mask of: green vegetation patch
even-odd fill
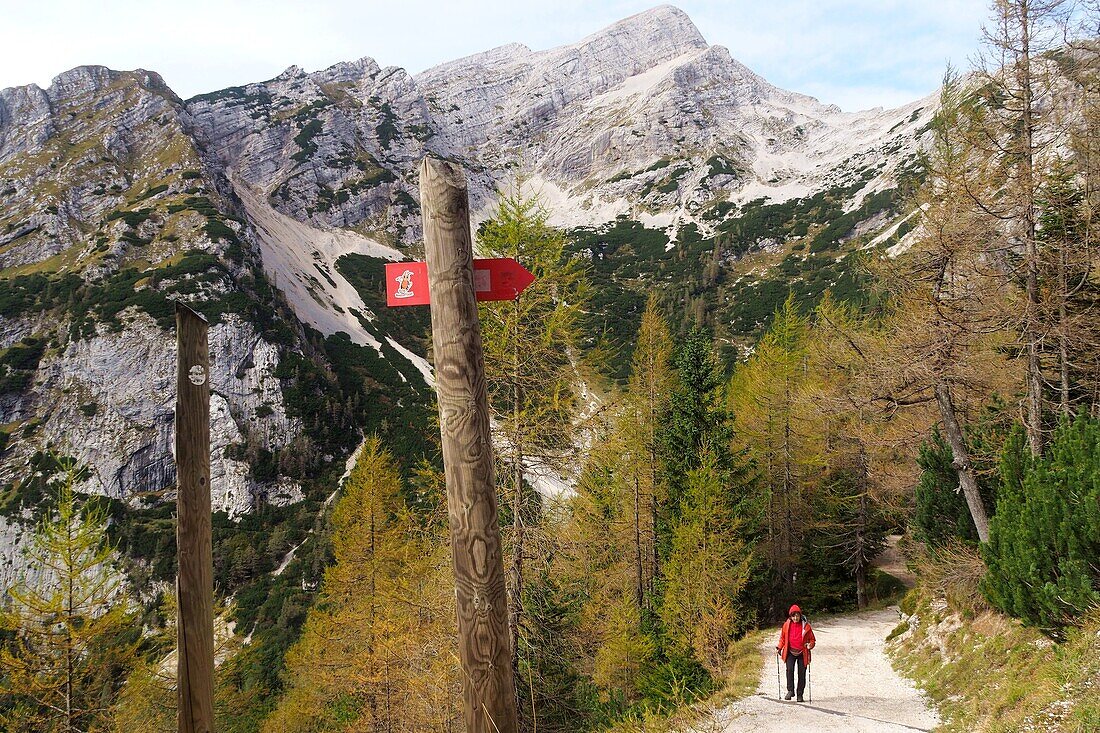
[[[0,350],[0,394],[23,392],[32,380],[47,346],[46,341],[40,338],[28,337],[6,349]]]
[[[291,159],[299,162],[303,162],[319,149],[314,139],[318,135],[322,133],[323,129],[323,122],[318,119],[311,119],[301,127],[299,133],[295,136],[294,141],[299,147],[299,151],[291,156]]]

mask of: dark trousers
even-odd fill
[[[806,667],[803,655],[796,655],[789,650],[786,660],[786,683],[788,692],[794,692],[799,699],[803,696],[806,684]],[[796,666],[798,671],[798,681],[797,692],[795,689],[795,670]]]

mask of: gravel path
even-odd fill
[[[789,732],[807,733],[812,731],[885,733],[933,730],[939,720],[912,684],[894,671],[884,651],[885,638],[898,622],[897,610],[891,609],[833,617],[813,623],[817,641],[811,666],[812,702],[798,703],[776,699],[777,685],[773,640],[760,649],[764,660],[757,693],[718,711],[712,724],[702,726],[699,730],[726,733],[750,732],[754,733]]]

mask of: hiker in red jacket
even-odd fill
[[[784,699],[791,700],[795,695],[794,675],[796,666],[798,671],[797,701],[802,703],[806,682],[806,670],[811,660],[811,653],[816,641],[810,623],[803,618],[799,605],[792,605],[789,610],[789,616],[783,625],[776,651],[785,663],[786,669],[787,693]]]

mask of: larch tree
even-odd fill
[[[667,324],[657,309],[656,298],[651,296],[642,317],[632,361],[632,368],[626,393],[622,427],[630,460],[630,480],[633,485],[633,507],[635,582],[635,597],[640,610],[651,607],[649,602],[659,570],[657,527],[658,507],[667,500],[667,490],[662,483],[659,436],[661,422],[668,408],[674,377],[671,366],[672,344]]]
[[[981,185],[993,174],[988,160],[970,145],[967,138],[974,123],[972,115],[982,115],[965,93],[956,76],[949,70],[941,94],[941,107],[934,122],[934,138],[925,162],[930,174],[917,199],[919,226],[910,249],[897,259],[880,262],[882,287],[892,298],[890,313],[878,335],[878,348],[864,350],[866,377],[873,385],[870,400],[888,413],[929,403],[936,404],[964,496],[981,541],[988,540],[988,518],[980,497],[974,466],[966,443],[960,402],[967,394],[986,395],[995,390],[990,380],[1012,372],[1003,359],[1006,335],[1012,334],[1011,317],[1002,306],[1009,297],[994,243],[998,241],[1000,225],[997,219],[973,204],[967,192]]]
[[[624,442],[623,422],[630,418],[626,411],[597,436],[569,504],[568,521],[562,529],[561,552],[556,568],[562,584],[573,589],[580,599],[575,632],[579,642],[580,666],[601,689],[617,693],[629,700],[635,697],[640,675],[647,670],[656,653],[654,642],[643,629],[644,611],[636,597],[637,569],[637,526],[635,521],[637,456],[630,453]]]
[[[107,539],[105,510],[94,503],[79,506],[73,489],[88,474],[71,459],[59,459],[60,477],[50,483],[57,492],[56,505],[32,535],[26,567],[33,572],[9,589],[0,609],[0,727],[7,730],[71,733],[108,730],[112,704],[136,662],[141,639],[138,608],[131,600],[123,575],[114,565],[115,554]]]
[[[1046,340],[1052,331],[1050,304],[1044,300],[1042,274],[1044,254],[1040,237],[1040,189],[1064,132],[1054,111],[1056,73],[1048,55],[1064,44],[1063,28],[1069,4],[1064,0],[993,0],[991,21],[984,30],[985,48],[979,62],[977,100],[966,137],[968,145],[979,155],[991,176],[964,190],[972,204],[999,223],[993,233],[1002,244],[1002,255],[1011,268],[1012,279],[1020,284],[1023,296],[1008,311],[1017,314],[1017,330],[1025,359],[1025,423],[1030,451],[1037,456],[1043,449],[1045,396],[1042,358]]]
[[[110,733],[129,733],[136,730],[145,733],[173,733],[178,730],[177,711],[177,685],[175,655],[177,614],[174,595],[165,594],[158,615],[164,619],[164,624],[145,631],[143,660],[134,667],[117,698],[110,714]],[[255,730],[258,721],[252,719],[258,710],[267,710],[262,688],[240,685],[238,672],[243,658],[239,655],[245,640],[233,633],[233,626],[228,623],[229,609],[215,607],[214,659],[215,663],[214,694],[214,713],[217,729],[223,733],[241,733]]]
[[[454,631],[454,603],[447,543],[443,527],[423,524],[406,506],[394,461],[375,437],[367,440],[332,515],[334,563],[326,572],[317,603],[309,613],[300,639],[286,655],[288,688],[264,726],[264,731],[363,731],[369,733],[411,733],[424,730],[457,731],[461,727],[460,682]]]
[[[755,620],[742,596],[750,578],[753,562],[751,549],[744,540],[739,498],[730,488],[734,479],[717,454],[704,444],[701,449],[698,466],[688,470],[681,498],[681,509],[672,526],[669,557],[665,567],[666,587],[661,608],[661,615],[668,638],[684,650],[689,652],[712,673],[718,672],[733,640]]]
[[[809,369],[809,320],[799,312],[792,296],[775,313],[771,326],[757,345],[752,355],[734,374],[728,392],[731,411],[736,415],[737,442],[755,458],[763,502],[766,506],[763,516],[763,555],[775,581],[769,588],[771,595],[768,605],[772,614],[781,617],[795,591],[795,576],[815,514],[813,507],[815,480],[824,465],[825,423],[818,408],[807,398],[817,378]]]
[[[537,532],[542,500],[525,480],[525,475],[568,472],[575,453],[582,407],[578,398],[581,322],[587,297],[587,282],[582,261],[567,254],[565,235],[547,224],[548,215],[537,199],[514,194],[501,194],[493,217],[481,224],[476,243],[481,256],[514,258],[535,275],[535,282],[511,302],[484,303],[479,307],[485,358],[487,387],[500,469],[502,519],[508,524],[505,540],[510,554],[508,592],[513,673],[517,684],[526,677],[520,668],[523,643],[525,562],[532,557],[545,555],[545,536]]]

